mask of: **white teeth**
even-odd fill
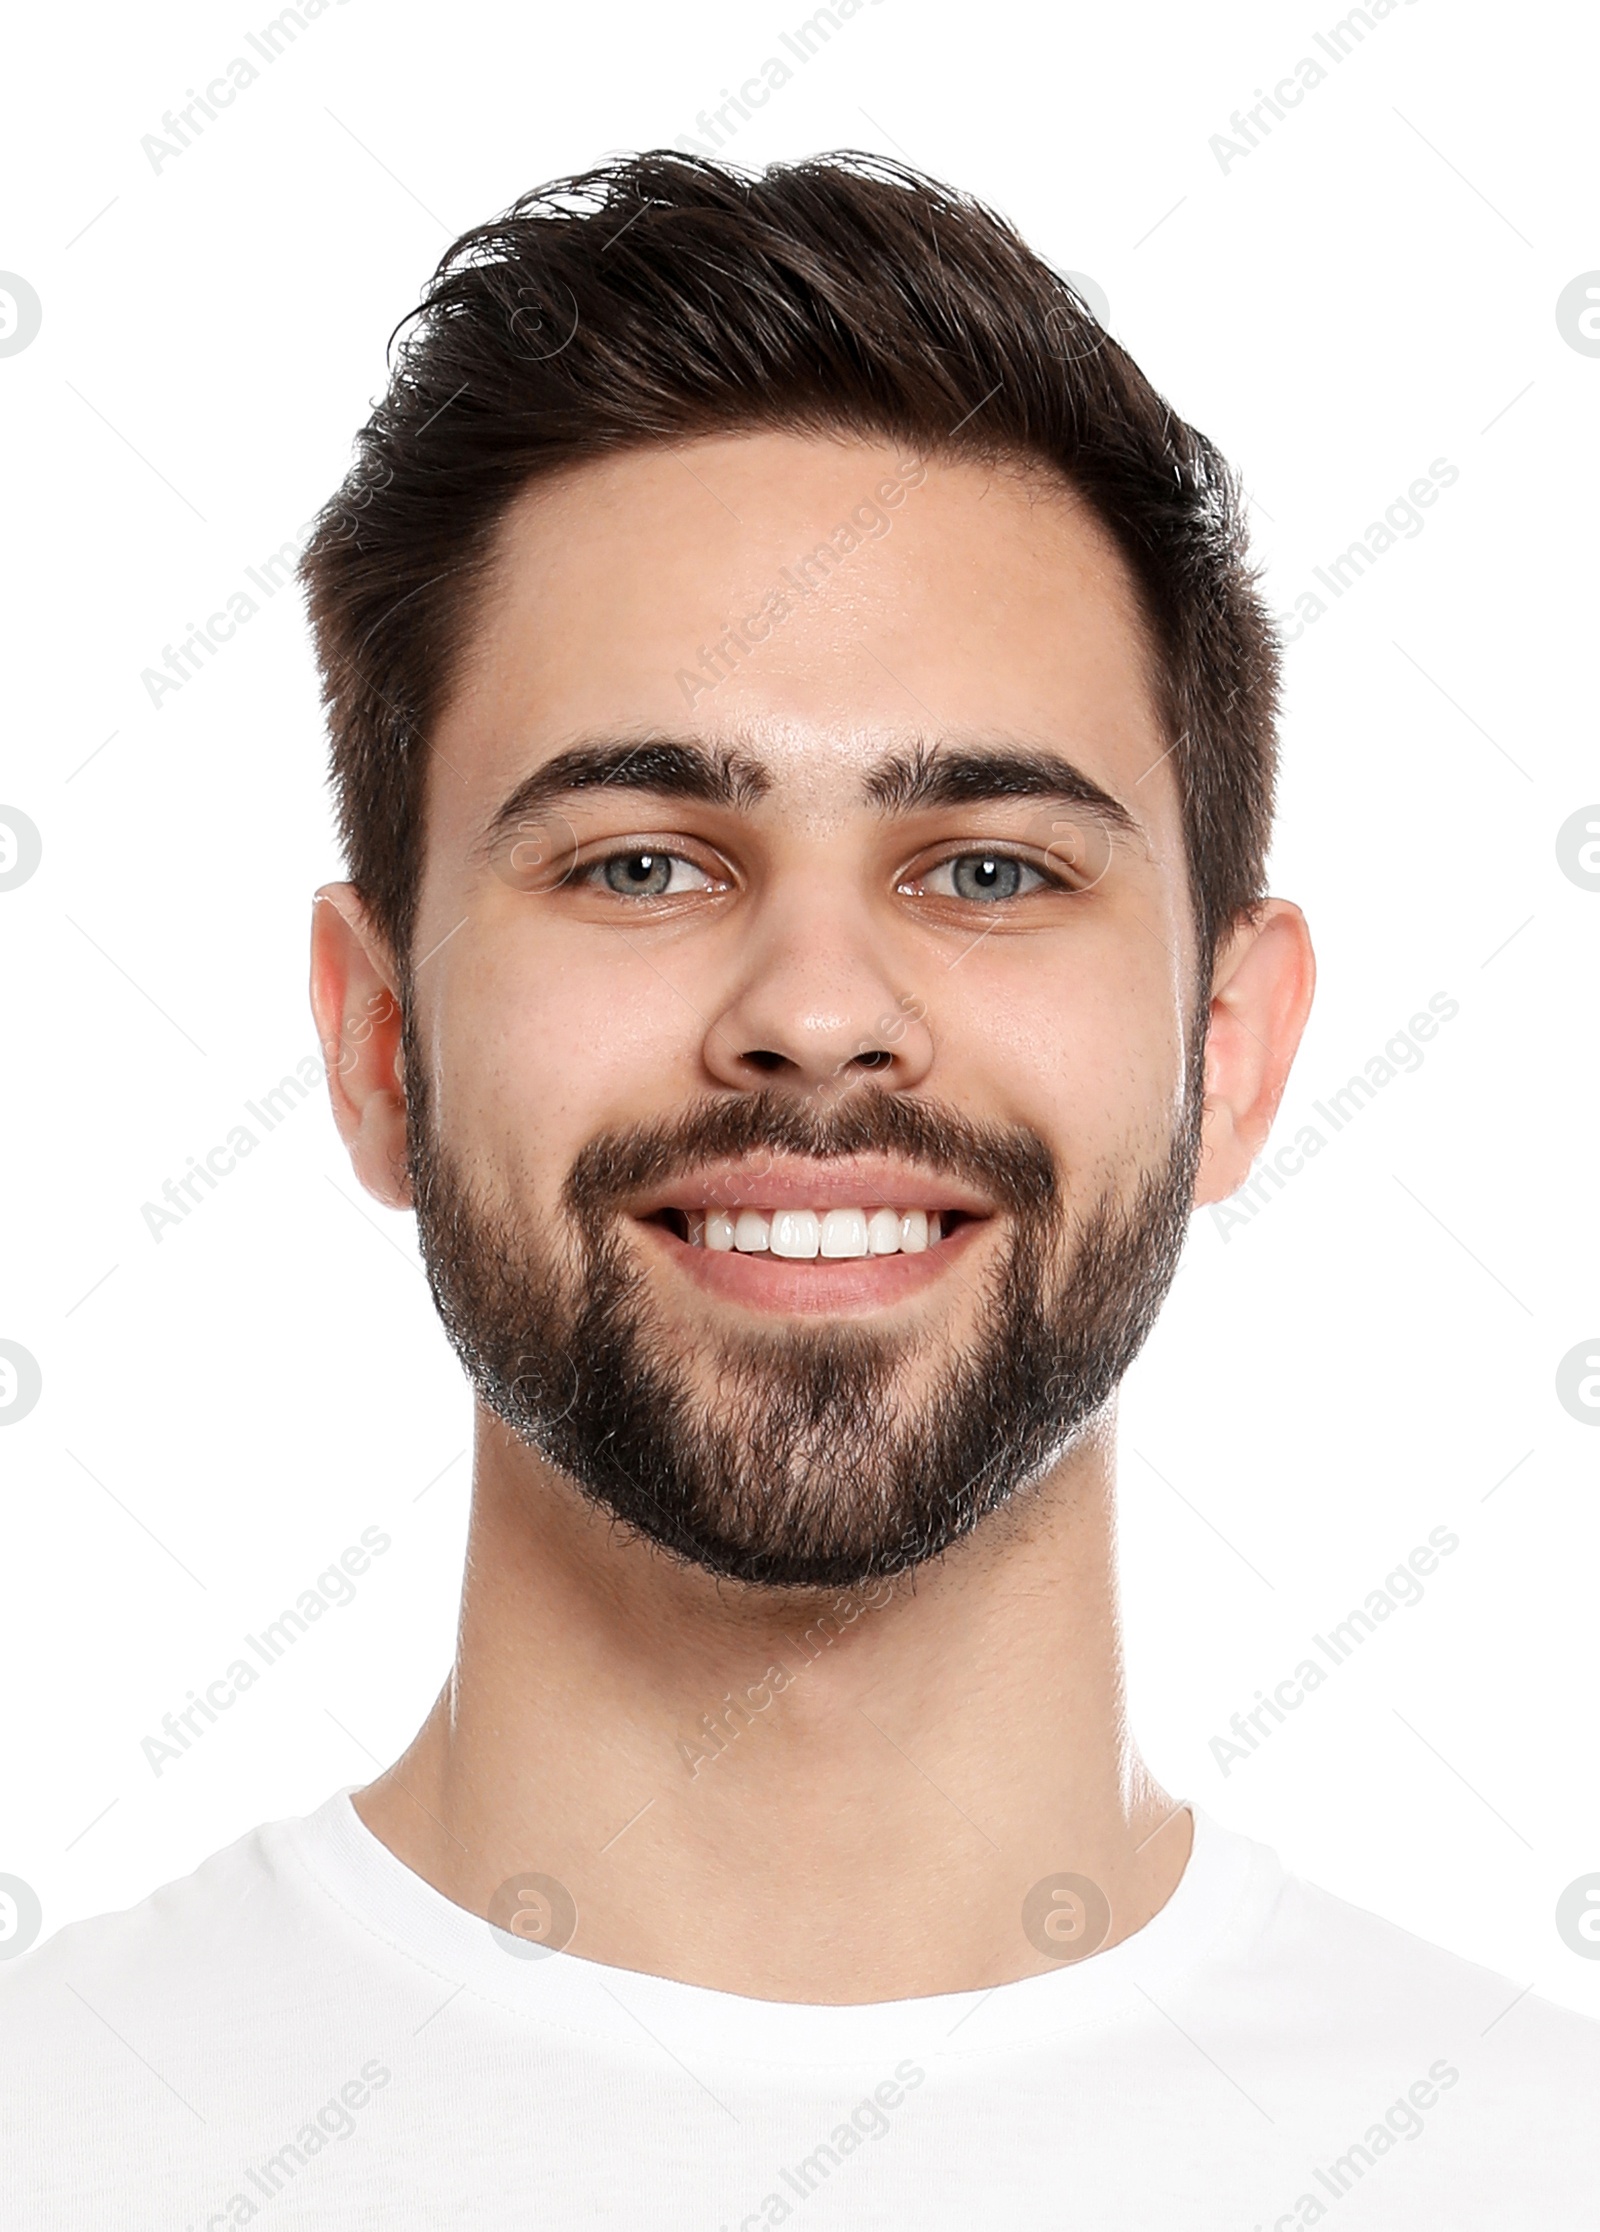
[[[820,1232],[820,1254],[827,1258],[844,1258],[861,1257],[868,1253],[868,1221],[864,1210],[856,1208],[830,1210],[822,1217]]]
[[[733,1245],[740,1252],[766,1252],[769,1246],[770,1226],[768,1217],[755,1209],[740,1210],[734,1226]]]
[[[819,1253],[820,1223],[815,1211],[803,1210],[779,1210],[773,1215],[769,1245],[774,1256],[793,1259],[811,1259]]]
[[[867,1248],[874,1255],[884,1255],[900,1252],[900,1215],[891,1208],[883,1207],[873,1211],[867,1223]]]
[[[769,1253],[786,1260],[845,1260],[924,1252],[943,1237],[940,1213],[879,1207],[833,1208],[823,1212],[806,1209],[757,1210],[690,1209],[683,1211],[688,1244],[718,1252]]]

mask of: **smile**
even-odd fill
[[[861,1157],[838,1160],[728,1165],[661,1189],[631,1209],[641,1228],[702,1291],[748,1307],[796,1314],[861,1313],[886,1308],[941,1279],[992,1217],[992,1204],[957,1181],[926,1176],[888,1158]]]
[[[791,1208],[690,1211],[668,1209],[660,1214],[688,1245],[718,1252],[765,1253],[788,1260],[841,1260],[921,1253],[941,1240],[946,1217],[954,1227],[961,1213],[880,1207]]]

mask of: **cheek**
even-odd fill
[[[437,1004],[428,1051],[441,1129],[463,1152],[510,1173],[539,1193],[554,1191],[581,1146],[600,1132],[645,1121],[680,1104],[695,1087],[700,1030],[693,1006],[673,989],[671,962],[654,966],[621,939],[538,940],[500,928],[469,943],[470,929],[451,944],[449,973],[434,987]]]
[[[943,1057],[928,1090],[975,1107],[987,1101],[1004,1120],[1027,1122],[1047,1139],[1071,1168],[1120,1164],[1165,1146],[1180,1106],[1184,1064],[1184,1016],[1164,947],[1136,932],[1133,942],[1118,936],[1075,944],[1069,953],[1048,954],[1044,942],[1017,941],[1002,951],[977,949],[951,972],[944,991]]]

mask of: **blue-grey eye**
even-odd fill
[[[614,855],[602,863],[604,880],[609,889],[619,894],[631,896],[661,896],[668,891],[671,883],[672,857],[663,853],[639,852]]]
[[[651,898],[713,888],[713,879],[693,861],[664,851],[642,849],[609,855],[590,870],[590,875],[598,874],[607,890],[620,896]]]
[[[978,852],[954,857],[931,872],[932,876],[949,875],[952,895],[963,900],[1000,901],[1012,899],[1042,885],[1045,879],[1026,863],[1011,856]]]

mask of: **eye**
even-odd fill
[[[927,871],[917,880],[930,895],[983,902],[1012,900],[1053,884],[1054,880],[1015,856],[999,852],[980,851],[956,855]]]
[[[614,894],[631,898],[654,898],[716,888],[713,880],[704,869],[685,857],[654,849],[641,849],[616,853],[590,864],[580,880],[589,881]]]

